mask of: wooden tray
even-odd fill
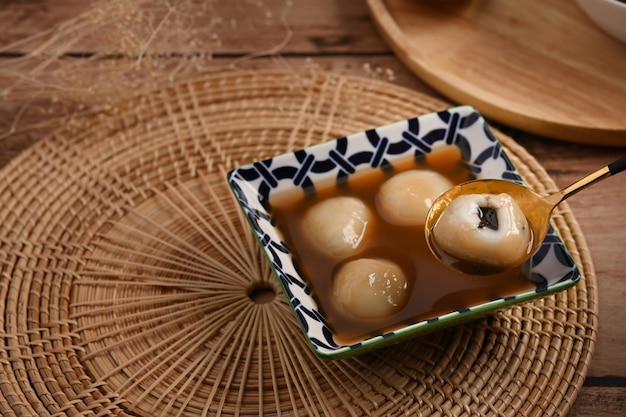
[[[537,134],[559,139],[590,144],[626,146],[626,45],[608,36],[594,25],[573,1],[551,0],[501,1],[473,0],[441,1],[411,0],[367,0],[373,18],[383,36],[401,60],[416,74],[439,91],[458,103],[471,104],[488,117],[508,125]]]

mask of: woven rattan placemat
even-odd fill
[[[226,415],[268,416],[451,415],[553,416],[567,414],[586,376],[597,333],[597,297],[595,275],[585,241],[567,205],[562,205],[553,220],[584,274],[582,281],[570,290],[481,319],[350,359],[324,362],[311,352],[282,294],[227,187],[224,173],[234,166],[357,131],[447,107],[446,103],[381,81],[333,74],[275,72],[271,73],[229,73],[181,83],[69,120],[65,127],[28,149],[0,172],[0,327],[0,416],[90,415],[177,416]],[[527,181],[539,191],[556,189],[543,168],[510,138],[497,133]]]

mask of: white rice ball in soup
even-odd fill
[[[320,202],[311,207],[305,214],[303,220],[305,236],[311,240],[317,248],[333,256],[341,257],[355,253],[362,246],[371,218],[370,210],[359,198],[343,196],[341,197],[334,197]]]
[[[377,196],[377,208],[381,217],[388,223],[398,226],[423,226],[428,212],[433,202],[442,194],[454,185],[447,178],[435,171],[414,169],[396,174],[389,179],[381,186]]]
[[[409,286],[407,278],[403,270],[393,262],[384,259],[372,258],[359,258],[348,262],[341,266],[335,275],[332,288],[332,294],[334,299],[344,310],[357,317],[367,319],[382,318],[394,314],[406,305],[409,295]]]

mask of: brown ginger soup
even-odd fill
[[[317,187],[313,194],[306,196],[302,194],[290,193],[274,196],[271,201],[272,217],[311,288],[319,309],[332,329],[338,342],[351,343],[367,337],[385,333],[416,322],[433,319],[442,315],[533,289],[535,285],[526,278],[521,268],[490,276],[472,276],[459,273],[440,263],[431,253],[426,243],[423,226],[396,226],[384,221],[377,211],[376,196],[381,185],[395,174],[410,169],[426,169],[440,173],[456,184],[472,179],[472,175],[462,158],[457,147],[449,146],[434,151],[426,157],[395,165],[388,169],[380,169],[353,175],[344,183]],[[346,311],[333,299],[332,292],[333,279],[339,267],[346,262],[361,257],[382,258],[393,262],[402,268],[409,281],[409,300],[401,310],[382,318],[370,319],[359,318]],[[343,258],[333,257],[321,251],[308,239],[303,230],[303,216],[308,209],[320,201],[337,196],[350,196],[360,198],[369,209],[373,217],[369,220],[367,236],[357,252]]]

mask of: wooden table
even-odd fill
[[[363,0],[321,0],[314,2],[303,0],[266,0],[258,2],[224,2],[212,4],[209,12],[221,18],[212,22],[217,30],[229,26],[229,30],[203,44],[189,47],[212,68],[235,63],[243,68],[310,67],[383,79],[421,91],[437,94],[409,71],[399,62],[376,31]],[[624,178],[610,178],[568,201],[586,237],[599,281],[600,321],[596,350],[585,384],[571,412],[572,417],[595,416],[622,416],[626,405],[626,309],[623,301],[626,295],[626,258],[624,251],[626,240],[626,198],[623,186]],[[5,71],[12,68],[15,62],[46,42],[54,32],[26,44],[19,41],[50,29],[63,30],[62,24],[88,9],[88,3],[81,0],[11,0],[0,3],[0,72],[0,91],[4,91],[18,78],[15,74],[7,76]],[[35,110],[42,84],[23,79],[19,95],[0,95],[0,169],[6,165],[22,151],[43,137],[64,110],[49,103],[48,111]],[[534,135],[505,126],[496,125],[521,144],[543,165],[559,187],[568,185],[587,173],[612,161],[626,152],[626,148],[597,147],[568,143]],[[89,61],[103,53],[116,64],[127,65],[138,57],[125,57],[111,49],[111,39],[102,34],[75,41],[67,41],[60,53],[68,59]],[[175,63],[189,58],[165,47],[161,59]],[[269,56],[243,59],[248,53],[269,52]],[[166,12],[155,14],[154,25],[165,21]],[[84,106],[98,105],[86,98]],[[34,124],[38,129],[23,129]],[[154,0],[154,4],[168,3]]]

